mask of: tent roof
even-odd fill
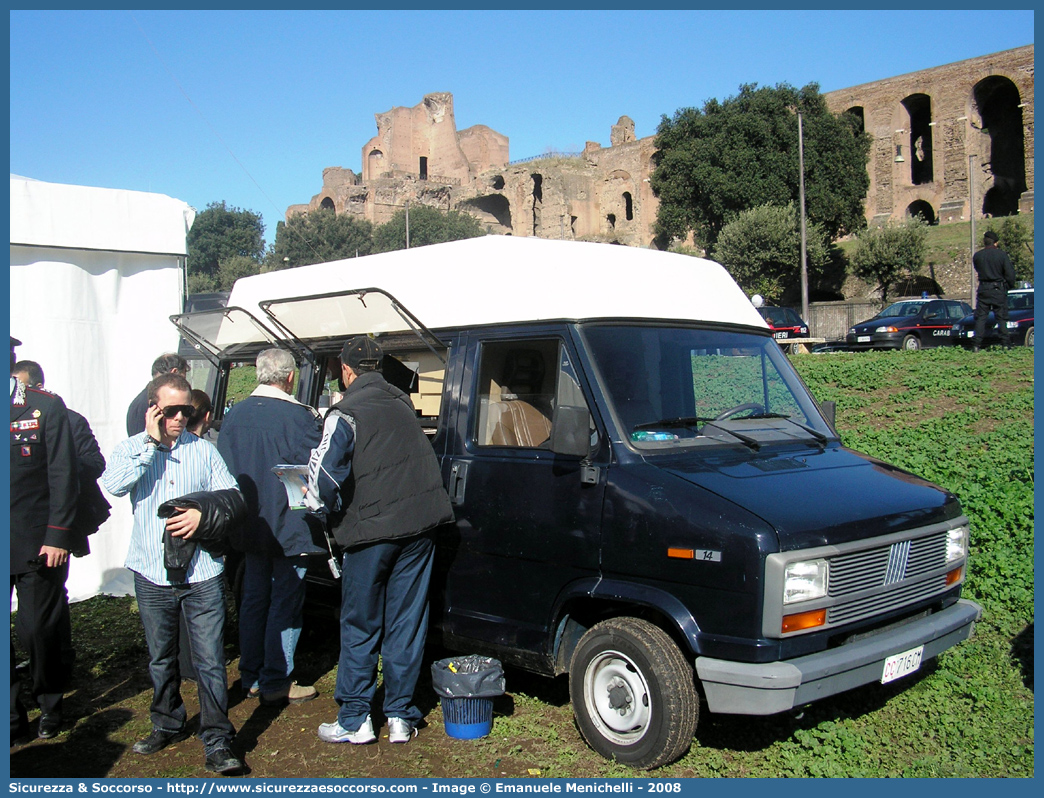
[[[692,320],[766,326],[763,319],[725,269],[713,261],[673,253],[605,244],[490,235],[476,238],[271,272],[237,280],[227,304],[244,308],[266,324],[269,318],[257,307],[261,301],[315,295],[353,289],[378,288],[392,295],[430,329],[477,326],[505,322],[610,318],[642,318]],[[328,327],[319,332],[323,319],[314,319],[315,337],[329,333]],[[309,329],[290,328],[303,339],[312,337]],[[349,334],[367,330],[343,330]]]
[[[42,182],[11,174],[10,179],[10,244],[21,245],[177,255],[186,255],[186,235],[195,217],[195,210],[184,202],[161,194]]]

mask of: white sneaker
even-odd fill
[[[397,717],[388,718],[389,732],[389,743],[408,743],[410,740],[418,735],[418,730],[410,725],[405,719]]]
[[[318,737],[325,742],[336,743],[366,744],[375,742],[377,738],[375,734],[370,716],[368,715],[357,731],[351,732],[344,729],[337,721],[321,724],[318,730]]]

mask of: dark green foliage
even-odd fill
[[[803,123],[807,220],[822,226],[831,240],[864,227],[863,200],[870,184],[866,168],[870,138],[857,130],[856,120],[847,114],[831,115],[816,83],[798,90],[786,84],[764,89],[751,84],[741,86],[739,95],[722,101],[708,100],[701,109],[683,107],[670,118],[664,115],[658,128],[656,166],[650,182],[660,201],[656,230],[661,240],[684,239],[691,231],[698,245],[712,249],[723,227],[740,212],[763,205],[784,206],[799,199],[798,135],[796,110],[802,111]]]
[[[486,232],[475,218],[464,212],[454,211],[445,212],[426,206],[414,206],[409,209],[410,248],[481,236]],[[384,252],[406,248],[406,209],[399,211],[386,223],[375,229],[373,236],[374,252]]]
[[[277,223],[275,242],[265,259],[265,271],[272,271],[291,267],[324,262],[371,254],[373,243],[373,225],[368,221],[349,214],[336,214],[333,210],[320,208],[305,214],[295,214],[286,221]]]
[[[889,222],[882,226],[864,229],[858,235],[857,247],[850,260],[854,274],[880,290],[882,302],[887,303],[888,290],[899,281],[909,279],[921,272],[925,261],[927,226],[919,217],[910,217],[901,222]]]
[[[231,288],[231,283],[225,286],[219,273],[223,262],[234,257],[245,258],[259,264],[265,252],[264,234],[265,226],[260,216],[252,211],[237,208],[222,201],[211,203],[196,216],[187,236],[189,292],[208,291]]]
[[[780,303],[784,292],[789,286],[800,285],[801,273],[801,250],[800,221],[794,203],[782,207],[766,205],[741,212],[722,229],[711,256],[723,264],[748,295],[758,293],[771,303]],[[810,280],[814,280],[829,259],[826,233],[820,225],[808,225],[806,232],[807,263]]]
[[[995,220],[986,227],[997,233],[1000,240],[998,246],[1008,254],[1013,264],[1018,279],[1032,281],[1034,272],[1033,231],[1031,226],[1018,217],[1012,216],[1003,218],[999,223]]]

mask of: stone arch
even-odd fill
[[[369,175],[370,179],[374,179],[380,176],[384,169],[384,153],[379,149],[373,149],[368,153]]]
[[[989,163],[993,178],[993,186],[987,191],[983,200],[982,213],[993,216],[1007,216],[1017,213],[1019,198],[1027,189],[1022,100],[1017,86],[1007,77],[992,75],[978,82],[973,88],[973,99],[982,120],[982,131],[989,135],[990,146]]]
[[[910,180],[914,186],[934,182],[933,147],[932,103],[929,94],[917,93],[907,96],[901,102],[907,113],[908,121],[907,125],[910,171]]]
[[[319,207],[324,210],[328,210],[335,211],[335,206],[334,201],[329,197],[324,197],[321,201]]]
[[[857,126],[857,131],[860,135],[865,132],[865,115],[863,106],[852,106],[844,112],[856,120]]]
[[[480,217],[490,217],[496,223],[510,231],[512,227],[510,202],[507,198],[499,194],[478,197],[464,201],[462,205],[474,210],[476,215]]]
[[[928,224],[933,225],[938,223],[938,219],[934,209],[930,203],[925,200],[916,200],[908,205],[906,209],[906,217],[919,217]]]

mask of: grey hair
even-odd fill
[[[256,360],[256,375],[258,384],[273,385],[279,385],[285,383],[289,377],[295,370],[296,365],[293,355],[288,351],[277,348],[261,351]]]

